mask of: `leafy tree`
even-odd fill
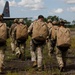
[[[27,18],[24,19],[26,25],[29,27],[32,21],[33,20],[31,20]]]
[[[73,20],[72,23],[73,24],[75,25],[75,20]]]

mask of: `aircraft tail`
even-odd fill
[[[3,13],[2,13],[4,17],[10,17],[10,13],[9,6],[9,2],[7,0],[4,7]]]

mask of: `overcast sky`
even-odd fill
[[[67,20],[71,22],[71,21],[75,20],[75,0],[8,0],[7,1],[9,1],[10,9],[10,16],[13,17],[33,17],[34,19],[38,18],[36,17],[41,14],[42,15],[46,17],[56,15],[60,17],[58,18],[62,18]],[[0,13],[4,12],[3,11],[4,3],[5,5],[6,0],[0,0]]]

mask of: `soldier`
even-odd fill
[[[48,51],[48,55],[51,56],[52,47],[51,46],[51,40],[50,36],[48,36],[46,41],[49,53]],[[49,35],[51,33],[51,29],[53,25],[52,24],[52,20],[50,19],[48,19],[47,24],[49,32]]]
[[[56,35],[58,28],[58,22],[57,21],[53,21],[52,23],[52,27],[53,28],[49,29],[49,41],[50,39],[49,46],[50,44],[49,51],[50,51],[49,54],[50,55],[54,53],[54,51],[56,44]]]
[[[52,24],[52,20],[50,19],[48,19],[47,24],[48,28],[51,29],[53,25]]]
[[[27,25],[24,25],[24,20],[23,19],[19,19],[19,23],[14,29],[14,37],[16,41],[16,51],[15,49],[16,54],[18,57],[19,58],[24,59],[25,53],[24,55],[25,51],[26,42],[28,35],[28,30]]]
[[[41,34],[45,31],[43,31],[44,29],[41,29],[44,27],[45,29],[46,30],[47,30],[46,32],[45,33],[46,37],[47,36],[48,34],[48,32],[47,32],[48,30],[47,26],[47,24],[43,21],[44,19],[45,18],[41,15],[39,15],[38,18],[38,20],[34,21],[30,26],[28,29],[28,33],[31,34],[32,38],[32,40],[30,42],[30,50],[31,56],[31,60],[33,63],[33,67],[37,67],[37,70],[41,71],[42,69],[42,61],[43,57],[42,53],[44,44],[45,44],[46,40],[47,37],[45,39],[44,41],[43,39],[44,33],[43,35]],[[41,26],[42,26],[42,27],[41,28]],[[38,32],[39,32],[39,33],[38,34]],[[36,55],[37,55],[37,56],[36,57]]]
[[[0,15],[0,73],[4,73],[2,71],[3,67],[5,54],[6,46],[6,41],[8,32],[7,29],[8,31],[6,24],[7,23],[3,23],[3,15]]]
[[[67,28],[65,28],[65,23],[62,19],[60,22],[59,28],[57,32],[57,41],[56,45],[57,43],[56,51],[56,55],[57,61],[59,65],[60,71],[62,71],[60,72],[65,71],[66,61],[66,55],[71,43],[70,42],[70,30]],[[64,40],[64,38],[65,38],[65,39]]]
[[[15,52],[16,44],[14,43],[16,43],[13,36],[13,32],[14,28],[18,25],[18,19],[14,19],[14,23],[11,25],[10,30],[11,43],[11,47],[13,54]]]

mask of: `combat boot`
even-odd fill
[[[34,69],[37,65],[37,62],[35,61],[33,61],[33,67]]]
[[[42,71],[42,67],[37,67],[36,70],[37,71],[41,72]]]
[[[65,72],[65,68],[64,67],[60,67],[60,72]]]
[[[42,71],[42,67],[38,67],[38,70],[39,72]]]

